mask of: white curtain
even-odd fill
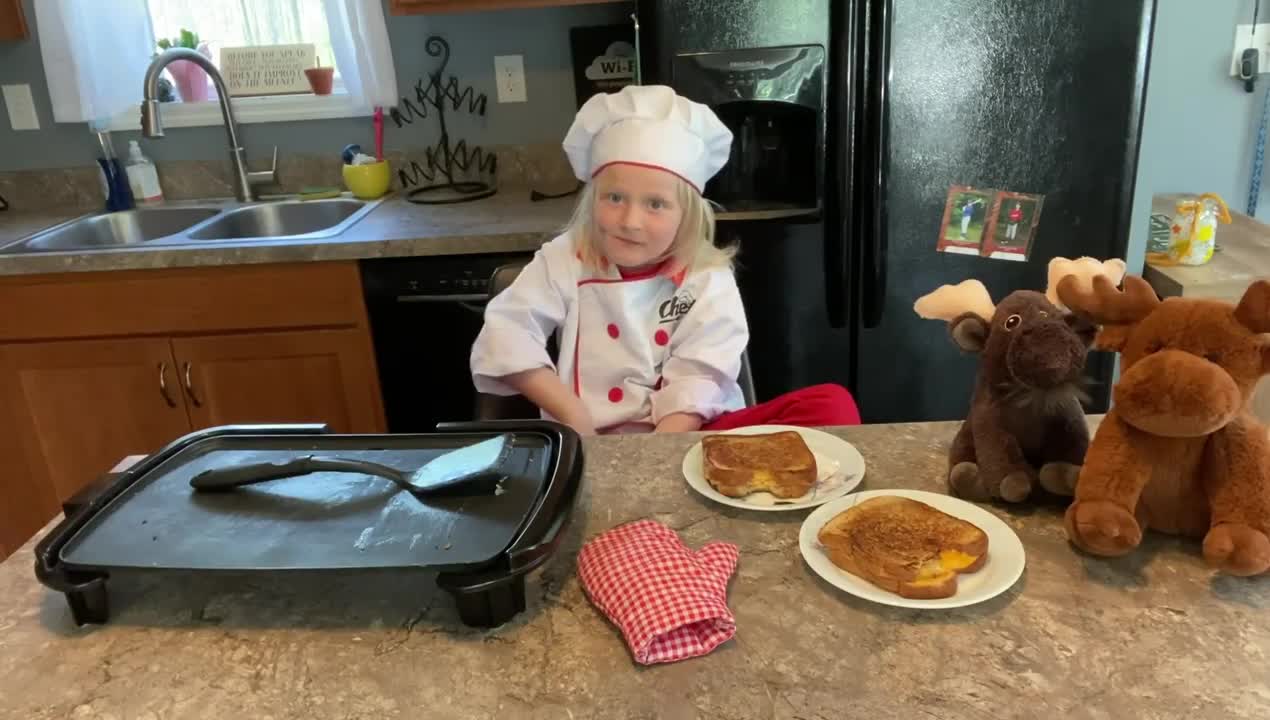
[[[369,111],[377,106],[392,107],[398,103],[397,81],[383,8],[382,0],[322,0],[328,21],[335,60],[349,97],[361,108]]]
[[[88,122],[94,130],[108,128],[110,117],[139,106],[142,99],[144,75],[155,47],[150,18],[145,0],[35,0],[34,7],[41,52],[56,122]]]

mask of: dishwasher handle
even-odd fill
[[[488,300],[488,293],[461,293],[457,294],[397,295],[395,300],[400,303],[482,303]]]

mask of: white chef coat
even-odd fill
[[[551,368],[582,399],[599,431],[646,431],[666,416],[680,411],[698,414],[708,422],[725,412],[745,407],[738,381],[741,356],[750,338],[743,306],[732,270],[723,267],[673,275],[657,274],[625,279],[614,266],[596,272],[584,268],[568,232],[544,245],[511,285],[488,302],[484,325],[473,347],[470,359],[475,388],[487,394],[510,395],[517,392],[499,378],[539,367]],[[548,336],[555,333],[560,357],[554,363],[546,350]]]

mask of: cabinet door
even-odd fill
[[[0,454],[7,466],[0,476],[0,532],[13,550],[59,512],[59,503],[113,467],[120,458],[132,454],[148,454],[188,432],[190,427],[169,342],[164,338],[0,344]]]
[[[18,40],[28,37],[28,29],[25,20],[22,7],[22,0],[0,0],[0,40]]]
[[[241,334],[175,339],[173,345],[193,426],[199,428],[225,424],[250,423],[328,423],[335,432],[384,432],[384,419],[371,343],[366,332],[360,329]]]

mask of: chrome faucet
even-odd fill
[[[266,171],[247,171],[245,158],[246,152],[238,137],[238,131],[229,94],[219,70],[203,55],[189,48],[171,48],[154,58],[147,69],[144,80],[144,99],[141,105],[141,123],[143,135],[148,138],[162,138],[164,134],[157,96],[157,86],[160,73],[170,63],[177,60],[185,60],[197,64],[206,71],[214,83],[228,137],[236,195],[239,201],[248,202],[256,199],[254,189],[255,184],[277,184],[277,146],[273,151],[272,167]]]

